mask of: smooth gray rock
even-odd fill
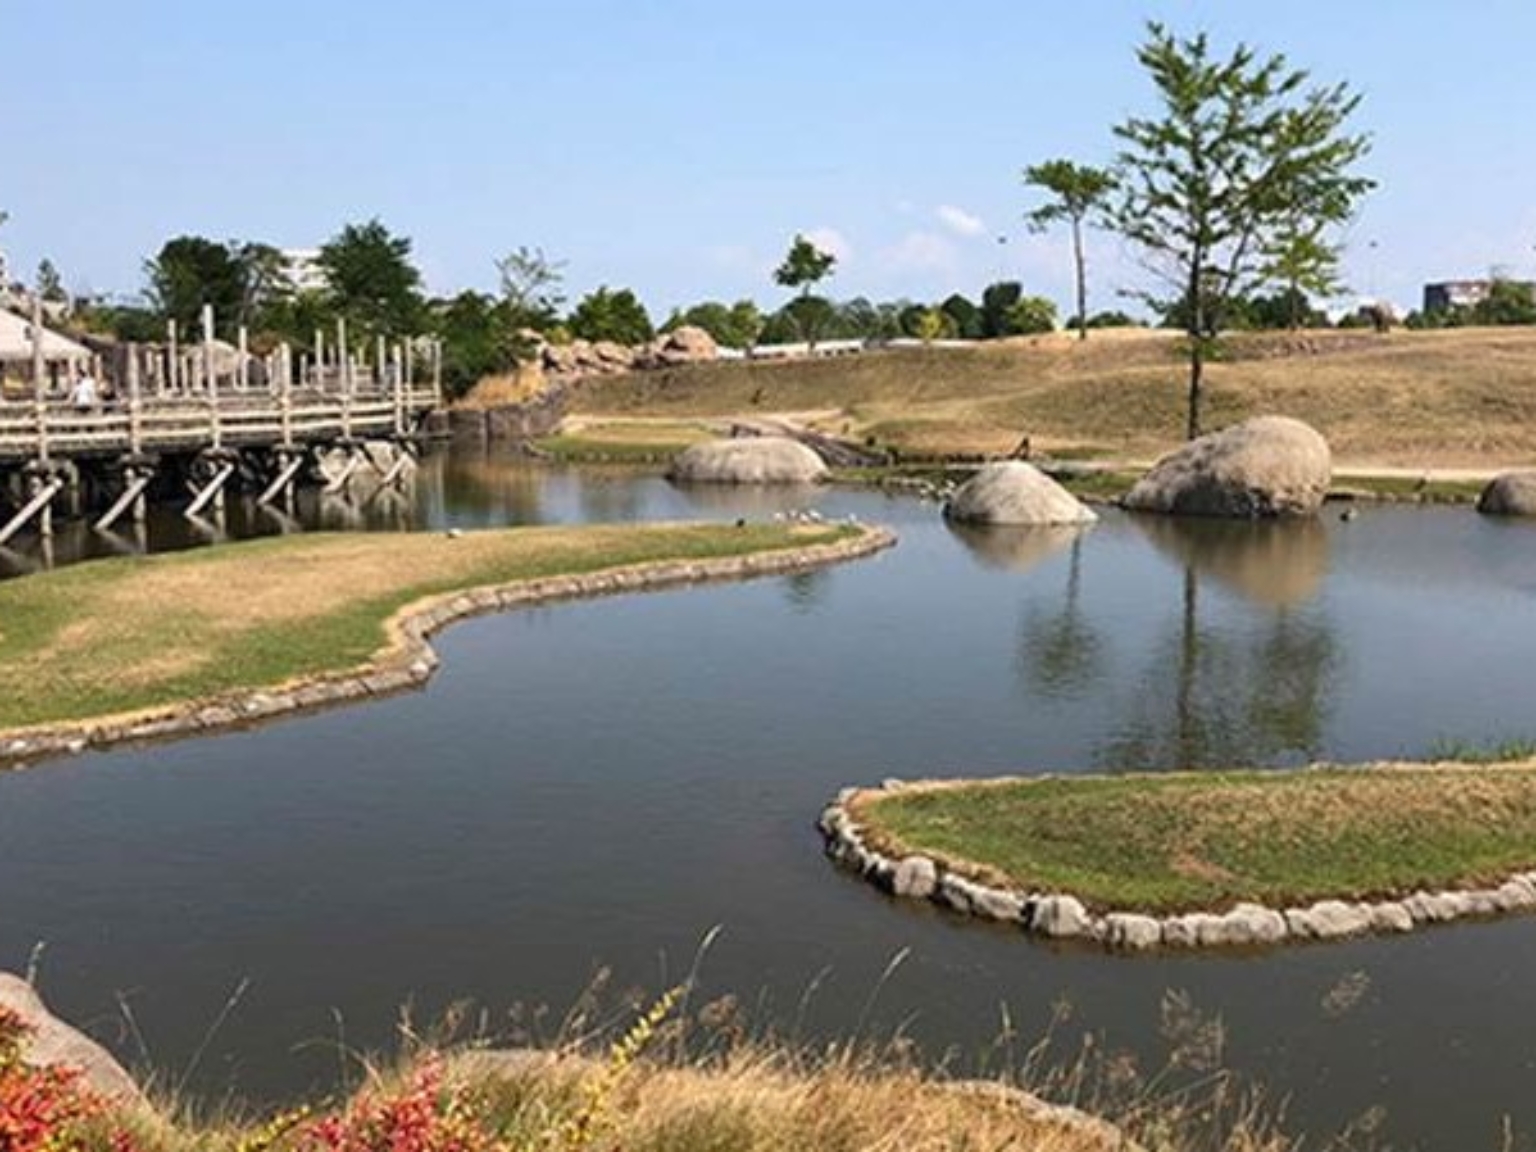
[[[903,859],[896,864],[892,879],[892,885],[895,895],[920,899],[930,898],[937,888],[938,878],[937,868],[933,861],[925,857],[911,856]]]
[[[1124,499],[1124,506],[1133,510],[1180,515],[1247,518],[1313,515],[1320,507],[1331,482],[1331,454],[1326,440],[1306,423],[1285,417],[1264,415],[1195,440],[1160,460]]]
[[[1477,503],[1477,512],[1490,515],[1528,517],[1536,515],[1536,471],[1512,471],[1495,476],[1484,488]]]
[[[1111,913],[1104,918],[1104,940],[1113,947],[1136,951],[1143,951],[1158,947],[1162,941],[1163,927],[1157,919],[1149,916],[1127,913]]]
[[[712,441],[691,446],[674,459],[668,474],[675,481],[690,483],[774,484],[783,483],[811,483],[826,479],[828,468],[814,451],[795,440],[785,437],[742,437]]]
[[[117,1104],[138,1105],[146,1102],[142,1092],[131,1076],[101,1045],[52,1015],[34,988],[19,976],[0,972],[0,1006],[14,1012],[32,1032],[24,1051],[24,1059],[35,1067],[69,1067],[79,1069],[87,1085],[100,1096]]]
[[[1275,910],[1253,903],[1240,903],[1223,918],[1228,922],[1232,943],[1263,945],[1278,943],[1286,938],[1289,933],[1285,917]]]
[[[1072,938],[1092,935],[1092,922],[1082,902],[1070,895],[1045,896],[1035,903],[1029,927],[1040,934],[1055,938]]]
[[[1030,464],[1020,461],[986,464],[959,489],[945,507],[945,515],[958,522],[1003,525],[1048,526],[1090,524],[1098,519],[1097,515],[1059,484]]]
[[[1415,920],[1405,905],[1401,903],[1387,903],[1374,906],[1370,911],[1370,930],[1379,933],[1405,933],[1413,930]]]
[[[1304,909],[1290,909],[1285,914],[1287,926],[1291,933],[1299,937],[1323,940],[1337,939],[1364,934],[1371,928],[1371,915],[1368,907],[1339,901],[1323,901]]]

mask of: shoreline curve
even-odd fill
[[[944,788],[973,781],[944,780],[909,783],[892,779],[874,788],[844,787],[816,822],[831,860],[894,897],[932,903],[956,913],[1019,927],[1025,935],[1066,943],[1074,942],[1122,953],[1265,950],[1285,945],[1338,941],[1376,935],[1398,935],[1459,920],[1484,920],[1536,912],[1536,870],[1511,873],[1498,887],[1417,891],[1398,899],[1371,901],[1324,899],[1292,907],[1274,908],[1255,902],[1238,902],[1229,909],[1162,915],[1131,909],[1092,911],[1084,901],[1070,892],[1030,891],[986,885],[934,857],[916,852],[897,858],[869,847],[850,807],[859,799],[893,793]]]
[[[386,641],[366,662],[351,669],[172,703],[138,711],[0,731],[0,771],[21,769],[33,763],[124,744],[148,743],[251,727],[264,721],[397,694],[426,684],[440,664],[430,638],[449,625],[468,618],[544,604],[797,573],[870,556],[896,545],[897,535],[882,526],[859,525],[856,535],[828,543],[717,558],[641,562],[574,575],[543,577],[475,587],[429,596],[403,606],[382,622]]]

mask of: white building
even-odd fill
[[[280,250],[285,262],[285,272],[297,292],[319,292],[326,290],[327,282],[325,273],[319,262],[320,250],[316,248],[292,248]]]

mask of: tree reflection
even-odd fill
[[[1034,692],[1050,699],[1064,699],[1092,690],[1103,678],[1104,643],[1081,602],[1082,574],[1082,545],[1089,529],[1083,526],[987,527],[947,522],[950,531],[984,567],[1020,573],[1031,571],[1066,548],[1071,550],[1064,601],[1060,610],[1047,610],[1032,602],[1021,622],[1014,669],[1021,681]]]
[[[782,581],[786,602],[793,611],[802,614],[807,614],[813,611],[825,601],[832,583],[832,573],[825,569],[812,569],[787,575]]]
[[[1022,621],[1016,663],[1016,671],[1035,692],[1049,699],[1071,698],[1092,690],[1103,678],[1104,648],[1101,638],[1081,604],[1081,558],[1083,535],[1079,532],[1072,540],[1065,596],[1060,611],[1045,611],[1035,604],[1031,604]]]
[[[1098,757],[1104,767],[1145,770],[1224,766],[1319,758],[1340,651],[1325,613],[1307,606],[1327,571],[1327,531],[1318,523],[1240,524],[1145,517],[1136,520],[1158,549],[1183,561],[1182,595],[1175,625],[1159,643],[1120,725]],[[1202,583],[1207,580],[1240,595],[1248,608],[1236,615],[1215,613],[1202,604]]]

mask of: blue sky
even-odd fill
[[[1151,89],[1133,58],[1147,19],[1286,54],[1321,80],[1347,80],[1366,97],[1357,121],[1377,142],[1366,171],[1381,182],[1351,232],[1345,271],[1356,289],[1415,305],[1423,280],[1487,274],[1490,266],[1536,277],[1536,63],[1536,5],[1500,0],[1460,5],[1404,0],[1395,3],[1003,2],[586,0],[552,3],[468,0],[224,4],[185,0],[0,0],[5,159],[0,167],[0,246],[23,279],[48,255],[74,290],[136,292],[143,258],[180,232],[312,247],[346,223],[377,216],[408,237],[432,291],[494,285],[494,257],[525,243],[565,260],[571,296],[603,283],[634,287],[655,313],[701,298],[780,300],[768,274],[795,231],[814,232],[844,256],[830,293],[933,299],[1007,275],[1067,304],[1071,274],[1064,237],[1025,234],[1022,167],[1052,156],[1107,161],[1113,122],[1152,108]],[[1095,237],[1090,252],[1096,306],[1114,306],[1113,288],[1135,283],[1136,269],[1112,238]]]

